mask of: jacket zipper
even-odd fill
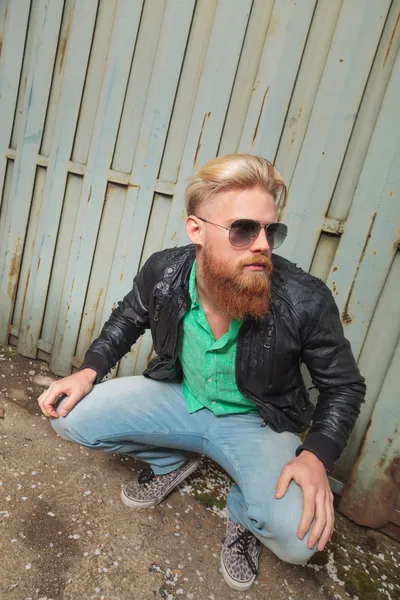
[[[186,300],[178,316],[177,330],[176,328],[177,333],[175,337],[174,343],[173,358],[169,361],[162,361],[158,363],[150,370],[146,369],[146,375],[158,369],[161,365],[165,365],[169,363],[175,362],[177,357],[177,352],[179,328],[182,320],[186,312],[188,302]],[[160,308],[159,302],[156,306],[155,312],[153,316],[153,321],[158,321]]]
[[[268,376],[267,387],[271,387],[272,383],[273,367],[273,357],[272,340],[272,336],[274,328],[273,320],[273,316],[271,313],[271,321],[268,326],[267,337],[264,347],[269,350],[269,355]]]

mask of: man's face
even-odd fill
[[[259,318],[268,313],[270,302],[270,281],[272,270],[271,256],[272,252],[263,227],[255,240],[243,247],[233,246],[229,240],[229,231],[211,224],[200,221],[199,225],[201,229],[200,245],[197,241],[198,255],[202,276],[206,286],[220,312],[230,317],[243,318],[248,315]],[[238,219],[252,219],[266,225],[278,220],[273,196],[260,187],[242,190],[231,190],[218,194],[200,209],[199,216],[209,221],[228,228]]]

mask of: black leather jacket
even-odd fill
[[[236,383],[241,393],[255,404],[265,423],[275,431],[301,433],[312,423],[303,443],[297,450],[297,455],[304,449],[310,450],[320,458],[329,472],[345,446],[358,415],[365,395],[365,385],[357,367],[348,342],[344,336],[338,310],[331,293],[325,284],[282,257],[273,254],[272,309],[269,315],[260,320],[246,319],[240,329],[237,342],[236,367]],[[182,373],[177,355],[180,327],[189,301],[188,286],[189,275],[195,256],[194,245],[161,251],[151,256],[134,280],[133,288],[117,306],[86,354],[81,369],[89,367],[98,372],[97,383],[126,354],[146,328],[150,328],[157,357],[150,362],[143,375],[159,380],[176,381],[181,379]],[[306,365],[319,392],[316,409],[309,400],[300,369],[302,361]]]

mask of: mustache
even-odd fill
[[[261,265],[266,267],[270,270],[272,270],[272,262],[269,257],[265,256],[261,256],[257,257],[252,257],[246,260],[241,261],[240,266],[242,267],[252,265]]]

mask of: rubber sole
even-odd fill
[[[171,493],[173,489],[183,481],[198,468],[200,461],[200,456],[196,461],[181,474],[176,480],[173,485],[161,499],[155,500],[143,501],[133,500],[125,495],[125,488],[122,488],[121,493],[121,499],[123,503],[127,506],[138,510],[143,509],[155,507],[159,504]]]

